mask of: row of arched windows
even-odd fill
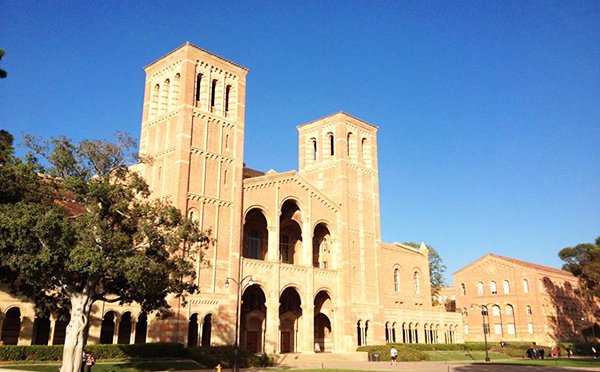
[[[415,295],[420,293],[420,276],[418,271],[414,271],[413,274],[413,287]],[[394,271],[393,275],[394,279],[394,291],[396,292],[400,292],[400,271],[397,267]]]
[[[372,154],[371,145],[368,138],[362,138],[360,142],[360,151],[358,151],[356,137],[353,132],[348,132],[346,140],[346,154],[349,161],[357,162],[367,167],[372,167]],[[328,132],[323,139],[322,146],[323,150],[321,155],[322,159],[333,158],[335,154],[335,137],[332,132]],[[308,164],[317,161],[319,157],[319,147],[317,139],[315,137],[311,137],[308,142],[307,149],[307,156]]]
[[[505,305],[505,310],[504,314],[508,316],[513,316],[515,312],[514,307],[514,306],[510,304],[506,304],[508,305]],[[501,309],[499,305],[493,305],[492,308],[492,315],[495,316],[500,316],[501,314]],[[533,314],[531,305],[527,305],[526,308],[526,314],[527,316],[531,316]],[[464,316],[468,316],[468,312],[467,308],[463,308],[462,311],[462,315]],[[487,315],[487,307],[482,307],[484,308],[483,312]]]
[[[511,294],[511,289],[510,283],[508,280],[504,280],[502,284],[504,294]],[[485,295],[485,284],[482,282],[477,282],[477,295]],[[493,295],[498,294],[497,282],[491,280],[490,285],[490,293]],[[527,279],[523,279],[523,293],[529,293],[529,285]],[[467,292],[466,285],[463,283],[461,283],[460,288],[462,296],[466,296]]]
[[[167,78],[160,83],[155,84],[152,88],[149,106],[149,118],[152,119],[164,114],[174,109],[177,105],[179,101],[180,85],[180,80],[181,76],[178,72],[173,78]]]
[[[219,79],[212,79],[210,82],[210,89],[206,89],[207,80],[201,72],[196,75],[195,92],[195,98],[196,106],[200,105],[200,103],[205,98],[202,94],[207,94],[210,103],[208,108],[212,113],[219,102],[220,90],[219,92],[220,84]],[[228,84],[224,86],[224,101],[222,102],[223,108],[223,113],[226,117],[231,107],[231,98],[233,90],[232,85]]]
[[[441,340],[438,334],[440,330],[444,331],[444,343],[455,343],[456,341],[455,332],[459,325],[449,325],[444,326],[444,330],[439,324],[425,324],[421,327],[418,323],[403,323],[398,331],[402,333],[397,335],[398,324],[396,323],[385,322],[385,335],[386,343],[419,343],[419,337],[422,335],[424,343],[440,343]]]

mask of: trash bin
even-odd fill
[[[378,353],[373,353],[372,356],[372,361],[377,362],[381,361],[380,360],[380,354]]]
[[[368,361],[372,361],[373,357],[372,353],[369,352],[368,355]]]

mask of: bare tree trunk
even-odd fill
[[[93,297],[88,291],[84,290],[83,293],[73,293],[71,296],[71,318],[66,330],[66,334],[63,352],[62,364],[60,372],[81,372],[82,355],[87,339],[87,334],[90,314],[93,302]]]

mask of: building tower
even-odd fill
[[[299,170],[301,175],[340,205],[340,218],[339,224],[341,252],[339,262],[340,272],[344,274],[341,279],[344,307],[344,329],[348,344],[373,344],[374,340],[381,338],[377,332],[380,328],[381,320],[378,281],[378,246],[381,241],[377,149],[377,127],[342,112],[299,126]]]
[[[198,220],[203,230],[210,229],[217,243],[204,252],[204,258],[210,265],[197,265],[197,278],[202,294],[195,299],[183,310],[173,305],[178,311],[187,313],[186,318],[181,314],[179,322],[186,322],[181,331],[161,330],[160,339],[165,339],[164,333],[174,334],[173,338],[181,342],[187,337],[187,321],[196,313],[198,322],[202,322],[201,316],[211,315],[220,309],[235,309],[235,296],[224,296],[235,292],[222,287],[227,277],[237,277],[240,240],[240,226],[244,137],[245,93],[247,69],[195,46],[187,43],[145,67],[146,77],[142,125],[140,140],[140,153],[149,157],[153,162],[142,165],[142,174],[149,184],[154,198],[164,198],[191,217]],[[193,345],[195,340],[188,340],[188,344]]]

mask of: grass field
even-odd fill
[[[190,361],[140,361],[136,362],[112,363],[97,363],[92,369],[93,372],[106,372],[110,371],[119,372],[158,371],[169,371],[192,370],[198,370],[203,369],[201,366],[194,362]],[[0,366],[3,369],[11,369],[41,372],[57,372],[61,364],[52,364],[34,365],[20,364],[22,365],[6,366]]]
[[[588,367],[600,368],[600,360],[595,359],[591,358],[575,358],[571,359],[565,358],[557,359],[534,360],[526,359],[496,360],[492,359],[491,363],[494,364],[508,365],[512,365],[519,364],[517,365],[536,366],[567,367],[571,367],[590,368]]]
[[[471,360],[480,361],[485,361],[485,351],[471,351],[469,355],[464,351],[426,351],[430,358],[430,361],[453,361],[458,360],[473,361]],[[506,360],[510,357],[504,354],[493,352],[489,352],[489,356],[491,360]]]

